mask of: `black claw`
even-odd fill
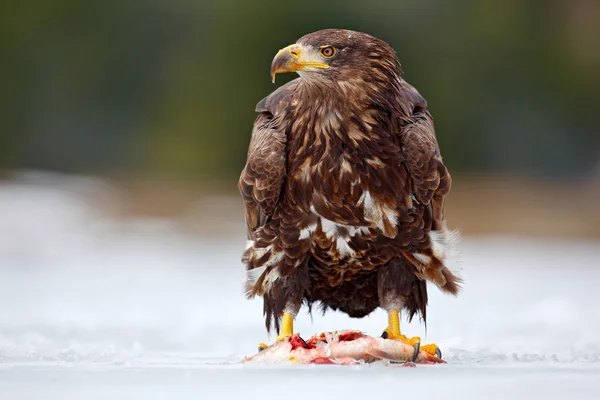
[[[381,334],[381,336],[383,339],[387,339],[388,337],[388,333],[389,332],[385,331]]]
[[[415,345],[414,343],[414,353],[413,357],[412,362],[415,362],[418,356],[420,349],[420,343],[416,343]]]
[[[440,359],[442,359],[442,353],[440,349],[438,348],[437,347],[435,354],[436,352],[436,356]]]
[[[298,337],[302,343],[304,348],[307,349],[309,349],[309,347],[305,340],[300,336],[298,336]]]
[[[262,345],[259,345],[258,348],[258,352],[260,352],[266,349],[266,347]]]

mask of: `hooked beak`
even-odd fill
[[[316,57],[311,57],[300,44],[293,44],[280,50],[273,59],[271,66],[271,79],[274,84],[275,80],[276,73],[296,72],[304,70],[308,68],[313,68],[326,69],[330,66],[317,60]]]

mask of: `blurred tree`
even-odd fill
[[[600,24],[600,6],[598,1],[528,1],[478,2],[474,0],[403,2],[389,0],[286,3],[273,1],[169,2],[111,2],[63,0],[52,2],[33,0],[26,2],[6,2],[0,5],[0,72],[5,79],[0,102],[0,168],[43,168],[74,172],[219,179],[235,179],[243,165],[257,101],[293,76],[279,78],[276,86],[269,82],[268,69],[274,52],[308,32],[327,27],[341,27],[369,32],[389,42],[398,51],[407,79],[428,99],[445,159],[454,173],[486,172],[551,176],[578,176],[590,172],[599,158],[600,140],[595,113],[600,104]]]

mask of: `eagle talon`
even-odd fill
[[[305,349],[309,349],[309,347],[305,340],[299,335],[298,334],[298,339],[302,342],[303,346]]]
[[[442,353],[438,346],[434,344],[428,344],[423,346],[422,345],[422,350],[429,354],[433,356],[433,355],[441,359],[442,357]]]
[[[293,347],[294,348],[298,348],[300,344],[304,349],[310,349],[310,348],[306,341],[299,335],[281,335],[275,340],[275,344],[281,341],[286,339],[291,338],[290,344],[291,343]],[[261,342],[258,346],[258,350],[259,354],[262,350],[263,351],[269,347],[265,344]],[[295,339],[297,338],[300,342],[299,344]]]
[[[399,311],[395,309],[388,311],[388,325],[382,333],[381,337],[385,339],[398,340],[408,345],[413,346],[414,350],[414,353],[412,358],[412,362],[415,362],[418,357],[421,346],[421,341],[420,337],[416,336],[411,338],[406,337],[400,330],[399,315]],[[429,350],[434,350],[432,346]]]
[[[412,362],[414,362],[416,361],[419,354],[420,348],[420,342],[416,342],[418,343],[415,343],[413,347],[414,347],[414,353],[413,355]]]

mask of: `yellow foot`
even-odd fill
[[[390,339],[399,340],[409,345],[413,346],[421,343],[420,337],[417,336],[410,338],[402,334],[392,333],[389,328],[386,328],[381,336],[385,339]]]
[[[294,336],[291,340],[290,343],[292,343],[293,348],[298,347],[296,346],[301,346],[307,349],[309,348],[308,344],[306,342],[303,338],[298,335],[290,335],[284,336],[280,335],[275,341],[274,343],[276,343],[287,338]],[[268,345],[264,343],[260,343],[258,346],[258,352],[260,352],[268,348],[269,347]]]
[[[289,337],[293,335],[293,317],[291,314],[284,312],[283,314],[283,318],[281,326],[280,333],[275,342],[276,343]],[[269,347],[264,343],[260,343],[258,347],[259,352]]]
[[[258,348],[258,352],[260,352],[266,349],[267,348],[269,348],[267,347],[269,346],[264,343],[259,343]]]
[[[416,336],[416,337],[409,338],[402,334],[398,335],[390,334],[390,330],[388,326],[382,333],[381,337],[385,339],[392,339],[399,340],[415,348],[415,360],[417,356],[420,349],[429,354],[437,357],[441,359],[442,357],[442,353],[440,349],[436,344],[432,344],[422,345],[419,343],[421,342],[420,337]]]
[[[413,347],[414,349],[414,354],[412,359],[413,363],[417,358],[419,353],[420,347],[420,337],[415,337],[409,338],[402,334],[400,334],[394,329],[390,329],[390,327],[387,327],[382,334],[381,337],[385,339],[399,340]]]
[[[436,344],[431,344],[422,346],[420,345],[421,341],[420,337],[415,337],[409,338],[400,333],[399,311],[393,309],[388,312],[388,326],[381,335],[385,339],[390,339],[399,340],[413,347],[414,351],[413,361],[415,361],[418,356],[419,351],[422,350],[441,359],[442,355],[441,351]]]
[[[420,346],[420,349],[431,355],[433,355],[441,359],[442,358],[442,354],[440,349],[439,348],[436,344],[428,344],[426,345]]]

